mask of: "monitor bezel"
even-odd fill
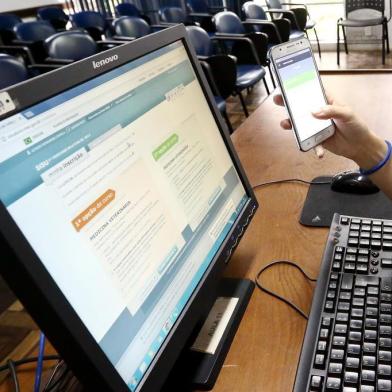
[[[214,293],[225,266],[244,231],[258,206],[257,201],[232,144],[228,130],[217,108],[212,94],[183,25],[178,25],[101,53],[3,90],[8,93],[16,106],[14,110],[0,117],[1,120],[42,101],[162,47],[181,40],[187,51],[194,70],[238,174],[249,198],[232,228],[193,293],[135,391],[158,391],[169,372],[195,325],[206,313],[215,300]],[[130,390],[119,374],[91,335],[47,271],[42,263],[4,206],[0,201],[0,243],[5,260],[0,264],[0,271],[8,284],[18,297],[57,350],[78,377],[89,389],[121,392]],[[97,69],[93,68],[92,61],[99,61],[116,54],[118,61]]]

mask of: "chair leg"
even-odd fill
[[[389,38],[388,26],[388,22],[384,24],[385,32],[385,37],[387,45],[387,52],[389,55],[390,51]]]
[[[274,78],[273,73],[274,72],[272,72],[270,64],[268,62],[267,66],[270,74],[271,81],[272,80],[273,87],[275,90],[276,86]],[[267,90],[268,92],[268,89]],[[268,93],[269,95],[269,92]]]
[[[386,57],[385,50],[385,46],[384,31],[385,30],[383,27],[382,40],[382,64],[385,65],[385,55]]]
[[[241,104],[245,115],[247,117],[249,117],[249,113],[246,106],[243,96],[241,91],[238,90],[237,92],[240,99]]]
[[[316,29],[314,27],[313,31],[314,29],[314,33],[316,38],[318,49],[319,55],[320,60],[321,58],[321,50],[319,41]]]
[[[339,67],[340,63],[340,26],[338,22],[337,24],[337,64]]]
[[[223,116],[225,120],[230,134],[231,134],[235,131],[234,130],[231,123],[226,111],[222,113]]]
[[[345,50],[346,54],[350,53],[348,51],[348,46],[347,42],[346,33],[344,26],[342,26],[343,35],[344,41]]]
[[[270,95],[270,91],[267,83],[265,79],[266,78],[263,78],[263,82],[268,95]]]

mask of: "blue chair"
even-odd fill
[[[227,113],[226,99],[230,94],[225,97],[222,96],[222,92],[217,83],[214,77],[212,69],[209,63],[206,61],[201,60],[200,63],[212,92],[214,96],[214,99],[218,109],[225,121],[227,125],[230,135],[234,132],[233,128]],[[232,89],[234,86],[235,80],[233,78],[233,82]],[[228,87],[227,80],[225,86]]]
[[[112,38],[121,39],[134,39],[142,37],[151,34],[152,30],[150,26],[144,19],[136,17],[123,16],[113,21],[113,27],[116,35]]]
[[[3,44],[6,45],[12,44],[12,41],[15,39],[14,28],[18,23],[22,23],[22,19],[17,16],[12,14],[0,14],[0,38]]]
[[[159,10],[159,16],[162,23],[173,24],[178,24],[182,23],[184,24],[188,24],[187,17],[187,16],[181,7],[164,7],[160,9]]]
[[[97,43],[89,34],[78,31],[71,31],[60,32],[48,38],[44,44],[49,57],[46,60],[47,63],[58,64],[68,64],[73,62],[93,55],[99,52],[99,47]]]
[[[206,62],[210,65],[214,79],[219,87],[220,95],[225,98],[234,93],[239,96],[245,115],[249,115],[242,93],[242,91],[251,88],[262,79],[267,92],[269,94],[269,89],[265,79],[265,69],[258,63],[256,58],[253,64],[234,60],[231,56],[219,54],[214,56],[212,41],[219,41],[226,38],[216,36],[211,38],[206,31],[199,27],[190,25],[187,29],[189,37],[194,47],[199,59]],[[234,80],[234,89],[226,87],[232,85],[232,80]]]
[[[95,41],[99,41],[102,40],[102,37],[108,35],[108,28],[107,21],[101,13],[93,11],[83,11],[71,15],[71,20],[74,27],[84,29],[90,34]]]
[[[265,0],[268,8],[268,13],[274,18],[279,18],[283,17],[289,19],[291,23],[293,31],[303,31],[308,37],[308,30],[313,30],[314,32],[318,48],[319,56],[321,59],[321,50],[317,32],[315,28],[316,23],[311,19],[306,5],[301,3],[284,3],[279,0]],[[283,7],[289,7],[286,9]]]
[[[193,21],[199,23],[202,28],[208,32],[213,33],[215,32],[215,26],[212,20],[213,15],[218,12],[224,10],[224,7],[220,6],[210,6],[206,0],[187,0],[188,17]]]
[[[3,89],[12,85],[23,81],[29,78],[29,74],[27,69],[23,63],[18,60],[14,57],[7,54],[0,54],[0,89]]]
[[[35,62],[42,62],[47,56],[43,43],[47,38],[56,33],[56,31],[50,23],[46,21],[32,21],[17,24],[14,28],[16,39],[12,42],[15,44],[25,46],[29,48],[31,52]]]
[[[43,7],[39,9],[38,8],[37,15],[38,19],[44,20],[48,22],[57,30],[64,30],[69,20],[68,16],[61,8],[57,7],[49,6],[51,7]]]
[[[163,25],[149,25],[143,18],[123,16],[113,21],[113,29],[115,33],[113,37],[114,39],[126,41],[136,39],[147,35],[154,32],[158,31],[167,27]]]
[[[269,67],[270,76],[275,88],[275,84],[267,55],[269,47],[268,34],[252,31],[252,26],[256,23],[242,22],[235,13],[224,11],[216,14],[213,19],[216,29],[216,36],[220,36],[221,40],[226,40],[226,51],[235,56],[240,64],[255,64]]]
[[[277,44],[288,41],[291,39],[299,38],[304,36],[304,32],[291,29],[291,22],[285,18],[274,19],[269,21],[266,13],[262,7],[252,1],[247,1],[242,5],[242,10],[246,18],[246,22],[253,24],[253,30],[256,32],[264,32],[268,35],[270,44]]]
[[[138,17],[144,19],[149,25],[151,22],[150,18],[142,13],[134,4],[128,3],[121,3],[115,6],[117,16],[123,16]]]

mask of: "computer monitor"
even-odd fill
[[[64,359],[90,391],[158,391],[194,326],[216,300],[212,294],[219,282],[222,271],[257,207],[257,202],[237,158],[229,137],[183,27],[177,26],[105,52],[0,92],[0,207],[1,273]]]

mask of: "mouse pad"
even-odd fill
[[[333,216],[335,212],[347,215],[371,218],[377,218],[392,219],[392,201],[381,191],[374,194],[362,195],[343,193],[332,191],[329,184],[321,185],[311,185],[308,191],[307,196],[302,211],[300,219],[300,223],[306,226],[321,227],[329,227],[332,221]],[[323,177],[314,178],[311,182],[330,181],[332,177]]]

